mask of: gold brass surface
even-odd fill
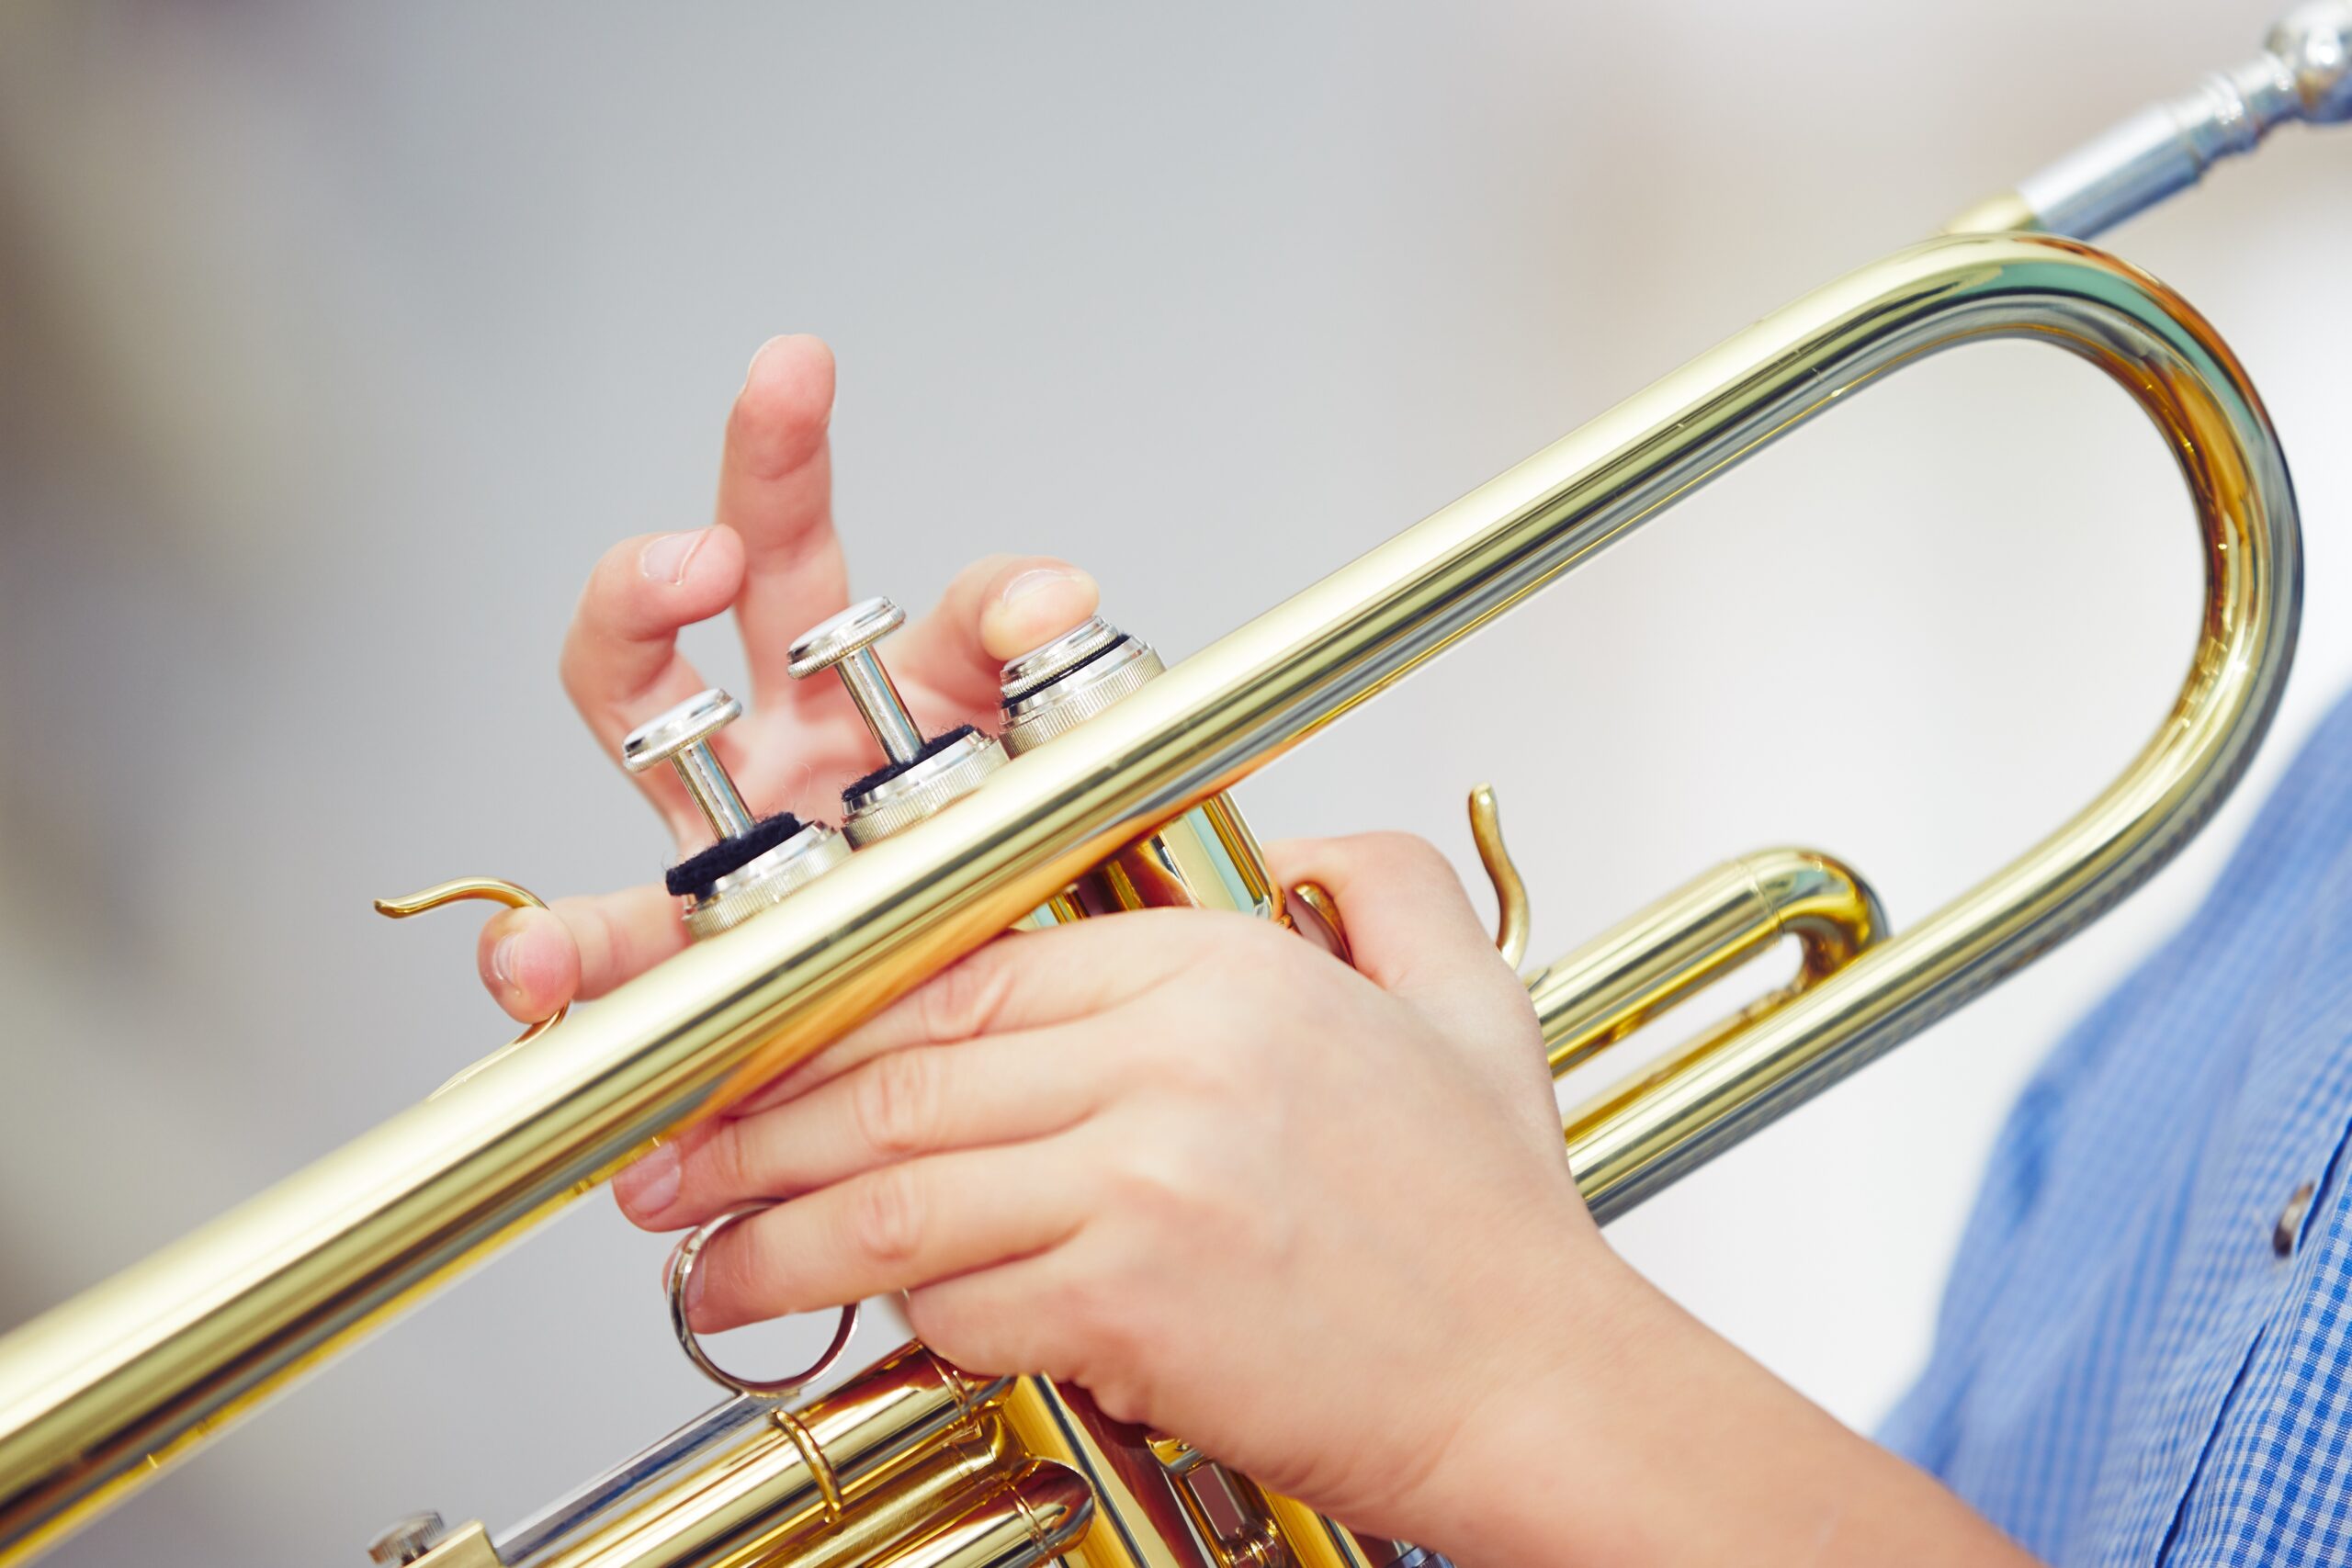
[[[1829,976],[1887,934],[1886,920],[1871,888],[1844,863],[1816,852],[1786,848],[1747,856],[1715,868],[1565,955],[1529,983],[1554,1077],[1565,1075],[1684,999],[1791,935],[1800,943],[1800,972],[1790,985],[1752,1004],[1742,1019],[1757,1017]]]
[[[478,1522],[469,1522],[440,1540],[414,1562],[413,1568],[503,1568],[482,1526]]]
[[[1036,909],[1022,923],[1041,928],[1121,911],[1179,907],[1228,909],[1288,922],[1261,852],[1246,821],[1228,796],[1220,794],[1111,855]]]
[[[854,1495],[839,1517],[820,1530],[784,1540],[772,1537],[753,1550],[710,1562],[709,1568],[846,1568],[850,1565],[901,1561],[899,1553],[933,1534],[940,1518],[956,1517],[991,1499],[1028,1468],[1001,1420],[991,1419],[974,1428],[955,1430],[886,1473],[877,1483]],[[673,1568],[678,1560],[673,1555],[648,1555],[642,1568]],[[592,1568],[608,1568],[602,1559],[594,1559]]]
[[[1467,808],[1474,842],[1496,896],[1498,909],[1496,945],[1506,964],[1515,970],[1523,963],[1530,938],[1531,908],[1525,883],[1510,856],[1502,836],[1498,801],[1491,784],[1482,783],[1471,790]]]
[[[916,1536],[950,1507],[962,1507],[1027,1464],[1001,1416],[1002,1382],[978,1389],[914,1344],[797,1412],[749,1402],[760,1418],[744,1421],[720,1442],[571,1528],[519,1547],[532,1568],[745,1568],[781,1562],[835,1561],[846,1540],[868,1553]]]
[[[1080,1478],[1055,1465],[1035,1463],[930,1535],[884,1560],[879,1568],[1028,1568],[1056,1558],[1069,1562],[1068,1551],[1085,1533],[1095,1507]],[[829,1568],[863,1560],[846,1555],[806,1563],[794,1560],[790,1568]]]
[[[2041,231],[2042,226],[2027,200],[2014,189],[1984,199],[1964,209],[1947,223],[1942,231],[1949,234],[2031,232]]]
[[[16,1562],[312,1364],[594,1185],[659,1137],[738,1098],[1037,908],[1114,852],[1207,800],[1760,447],[1887,371],[1966,341],[2016,337],[2067,350],[2098,367],[2150,415],[2193,498],[2207,573],[2198,643],[2180,696],[2148,747],[2105,795],[2016,863],[1899,938],[1871,946],[1689,1066],[1580,1122],[1571,1159],[1604,1220],[1876,1055],[2068,935],[2164,863],[2237,779],[2277,701],[2298,618],[2299,544],[2288,475],[2257,397],[2211,328],[2160,283],[2088,247],[2040,236],[1965,235],[1902,251],[1795,302],[1175,667],[1080,728],[1012,761],[951,808],[866,850],[759,919],[700,944],[188,1237],[0,1340],[0,1562]]]
[[[1291,889],[1291,894],[1320,921],[1330,935],[1337,955],[1352,966],[1352,951],[1341,912],[1335,897],[1321,883],[1310,879],[1301,881]]]

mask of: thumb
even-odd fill
[[[1499,984],[1518,990],[1518,982],[1501,960],[1451,863],[1427,840],[1407,833],[1380,833],[1340,838],[1278,841],[1266,849],[1279,884],[1288,888],[1306,880],[1320,883],[1338,906],[1354,967],[1387,992],[1418,1000],[1455,994],[1466,987],[1491,993]]]
[[[527,1022],[544,1020],[574,1000],[598,998],[681,950],[688,938],[674,899],[658,884],[605,895],[559,899],[548,908],[526,908],[502,912],[486,922],[478,940],[478,964],[485,987],[511,1017]]]

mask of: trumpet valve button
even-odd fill
[[[830,668],[902,626],[907,617],[903,609],[886,597],[875,597],[854,604],[805,633],[791,645],[789,672],[793,679],[803,679]]]
[[[836,671],[876,739],[892,763],[904,765],[922,755],[924,739],[872,645],[905,623],[905,612],[887,598],[872,598],[853,605],[804,634],[791,646],[788,673],[797,681],[830,670]]]
[[[707,739],[742,714],[741,704],[722,689],[713,688],[704,691],[638,727],[625,738],[622,749],[623,764],[630,773],[641,773]]]
[[[625,768],[639,774],[664,761],[670,762],[720,840],[739,838],[755,828],[755,820],[709,743],[711,736],[741,715],[741,704],[723,690],[711,687],[639,727],[624,739],[621,754]]]

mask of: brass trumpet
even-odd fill
[[[2236,783],[2275,710],[2297,631],[2301,549],[2293,495],[2274,432],[2243,369],[2204,320],[2160,282],[2075,240],[2165,195],[2278,123],[2352,115],[2352,7],[2330,0],[2282,22],[2260,59],[2134,122],[1934,239],[1865,267],[1787,307],[1214,644],[888,823],[754,910],[708,915],[709,938],[586,1010],[503,1051],[363,1137],[154,1257],[0,1339],[0,1565],[27,1561],[93,1513],[683,1125],[743,1096],[962,954],[1017,925],[1159,900],[1282,908],[1225,794],[1234,784],[1838,399],[1934,352],[1979,339],[2018,338],[2065,349],[2101,370],[2152,419],[2192,496],[2206,568],[2197,646],[2178,697],[2146,747],[2101,796],[1989,880],[1896,937],[1856,874],[1815,852],[1770,851],[1713,871],[1548,967],[1529,984],[1555,1073],[1590,1059],[1728,970],[1793,935],[1804,953],[1798,976],[1568,1114],[1565,1131],[1579,1186],[1604,1222],[1888,1050],[2093,920],[2174,855]],[[1096,1568],[1415,1564],[1425,1552],[1363,1539],[1169,1438],[1106,1422],[1079,1393],[1032,1378],[982,1381],[910,1344],[814,1401],[741,1394],[505,1536],[419,1520],[379,1542],[378,1560],[448,1568],[963,1568],[1065,1560]],[[1505,908],[1505,950],[1524,940],[1523,906],[1487,801],[1476,825]],[[1195,849],[1237,875],[1183,875]]]

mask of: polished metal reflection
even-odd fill
[[[2234,68],[2211,73],[2192,91],[2134,114],[2004,193],[1970,209],[1949,227],[1954,232],[2033,230],[2088,240],[2197,183],[2219,160],[2252,152],[2273,130],[2294,122],[2328,126],[2352,120],[2352,0],[2313,0],[2288,14],[2268,31],[2262,53]]]
[[[973,792],[1007,760],[996,738],[976,731],[966,733],[935,750],[849,794],[844,829],[852,845],[862,849],[931,818]]]
[[[719,840],[736,839],[752,830],[756,822],[724,766],[718,761],[708,742],[713,735],[741,716],[741,703],[719,688],[702,692],[634,729],[624,739],[621,755],[626,770],[638,774],[668,761]]]
[[[1609,1106],[1578,1134],[1572,1163],[1606,1219],[1854,1069],[2062,940],[2165,863],[2234,784],[2274,709],[2295,634],[2300,565],[2293,499],[2273,432],[2243,371],[2203,320],[2157,281],[2087,247],[2050,238],[1974,234],[1907,249],[1805,297],[1125,696],[1080,728],[1004,766],[957,804],[857,854],[763,917],[704,942],[153,1258],[0,1340],[0,1561],[16,1561],[198,1441],[273,1389],[595,1183],[663,1135],[748,1092],[1139,840],[1190,811],[1799,423],[1895,368],[1959,344],[2010,337],[2065,349],[2100,369],[2151,417],[2193,498],[2207,572],[2197,648],[2178,699],[2146,750],[2099,799],[1993,879],[1900,936],[1871,946],[1679,1073]]]
[[[773,906],[847,859],[852,848],[846,837],[837,829],[819,822],[809,825],[734,871],[717,877],[708,887],[685,897],[684,921],[692,935],[703,939],[733,928]]]

